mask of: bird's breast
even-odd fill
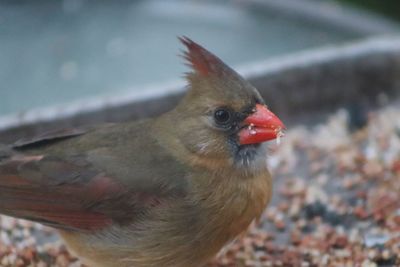
[[[222,215],[231,219],[231,222],[228,227],[230,234],[234,237],[244,231],[254,219],[258,219],[263,212],[271,196],[271,179],[269,173],[265,172],[238,184],[238,188],[232,193],[231,202],[227,202],[226,214]]]
[[[213,187],[209,189],[208,196],[203,198],[203,206],[207,211],[203,214],[208,214],[207,223],[207,228],[203,228],[211,232],[215,238],[209,242],[219,243],[223,245],[232,240],[238,235],[247,229],[251,222],[260,217],[271,197],[271,177],[266,169],[265,172],[261,172],[253,177],[248,177],[244,178],[238,177],[218,177],[218,181]]]

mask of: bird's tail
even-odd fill
[[[9,158],[13,153],[12,148],[11,150],[10,146],[6,145],[0,143],[0,164],[5,160]]]

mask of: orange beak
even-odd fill
[[[275,139],[282,135],[282,131],[285,127],[281,120],[274,114],[265,106],[260,104],[256,104],[256,111],[247,117],[244,121],[246,127],[240,130],[239,135],[239,143],[242,145],[261,143]]]

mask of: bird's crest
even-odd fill
[[[230,72],[230,68],[221,60],[216,56],[204,48],[187,37],[183,36],[184,37],[178,37],[181,42],[187,47],[187,51],[183,52],[183,57],[188,61],[188,65],[198,74],[204,76],[208,76],[213,74],[221,77],[224,73]]]

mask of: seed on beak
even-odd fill
[[[255,125],[252,123],[250,123],[247,127],[248,131],[249,129],[249,134],[252,135],[258,134],[257,133],[255,129],[254,130]]]
[[[285,136],[284,135],[283,131],[280,129],[279,128],[277,135],[276,141],[277,145],[280,145],[281,141],[281,137]]]
[[[246,127],[242,128],[239,133],[239,142],[243,145],[260,143],[275,139],[277,138],[277,134],[283,129],[285,128],[283,124],[278,117],[269,110],[266,106],[257,103],[254,113],[248,115],[246,119],[243,121],[246,125]]]

